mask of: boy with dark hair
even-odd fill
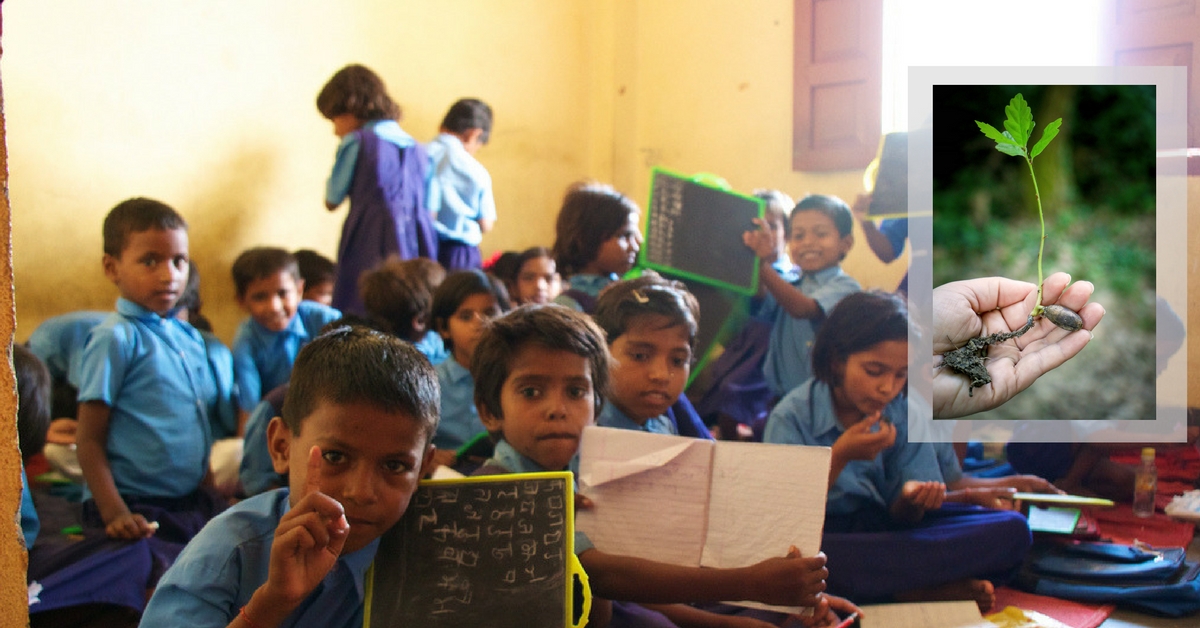
[[[438,234],[438,261],[450,271],[481,268],[481,257],[478,247],[484,234],[494,226],[496,216],[491,177],[487,170],[475,157],[477,150],[488,143],[492,126],[492,108],[479,99],[465,98],[454,103],[442,121],[438,136],[425,147],[430,163],[426,203],[435,220],[434,225]]]
[[[476,383],[475,402],[487,430],[498,438],[494,455],[475,474],[515,473],[566,470],[576,456],[583,430],[600,410],[609,385],[609,358],[603,334],[587,315],[556,305],[525,305],[491,322],[478,344],[470,365]],[[685,623],[719,618],[724,625],[764,626],[754,618],[714,617],[696,608],[672,604],[727,599],[752,599],[771,604],[822,606],[818,617],[825,619],[828,606],[818,593],[824,588],[824,555],[801,559],[796,552],[785,558],[773,558],[742,569],[718,569],[674,566],[627,556],[608,555],[595,547],[579,532],[574,546],[594,591],[593,618],[606,614],[609,599],[671,605],[661,609]],[[640,625],[671,625],[661,616],[651,617],[644,608],[619,605],[612,607],[613,616]]]
[[[450,356],[442,338],[431,323],[431,314],[433,293],[446,277],[446,271],[440,264],[427,258],[415,258],[408,260],[392,258],[360,277],[360,293],[369,318],[381,328],[413,344],[436,366]]]
[[[303,299],[317,302],[331,307],[337,267],[333,261],[317,252],[309,249],[301,249],[294,252],[300,276],[304,282]]]
[[[243,432],[247,415],[259,402],[263,394],[288,381],[293,363],[300,349],[319,333],[323,326],[342,317],[338,310],[312,301],[302,301],[300,295],[305,287],[294,256],[284,249],[273,247],[257,247],[246,250],[235,260],[232,269],[238,303],[250,316],[238,327],[232,347],[235,377],[238,389],[239,433]]]
[[[227,626],[313,626],[352,628],[362,627],[365,574],[373,560],[380,535],[400,519],[432,458],[431,440],[438,422],[437,374],[417,350],[395,337],[362,328],[340,327],[320,336],[299,352],[281,417],[274,417],[268,427],[268,442],[276,472],[288,475],[288,486],[240,502],[206,527],[159,582],[142,618],[142,625],[175,625],[184,616],[190,625],[212,628]]]
[[[760,280],[768,293],[758,315],[774,321],[764,365],[764,375],[774,397],[781,397],[811,377],[810,351],[817,330],[827,314],[843,297],[861,290],[859,283],[841,270],[840,264],[853,244],[853,218],[850,208],[835,196],[810,194],[797,203],[787,220],[787,251],[798,273],[781,273],[774,267],[780,256],[770,225],[761,219],[755,219],[758,230],[745,232],[742,239],[760,260]]]
[[[172,208],[158,201],[139,197],[117,204],[104,220],[104,273],[120,290],[116,312],[92,329],[81,359],[77,451],[85,482],[84,526],[104,528],[109,537],[135,539],[156,534],[167,541],[187,542],[221,506],[200,486],[208,471],[214,421],[221,398],[207,359],[204,341],[196,329],[175,317],[176,303],[185,289],[189,268],[187,223]]]

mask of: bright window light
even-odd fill
[[[884,0],[883,10],[882,127],[884,133],[908,130],[907,108],[908,66],[1096,66],[1100,61],[1101,18],[1105,3],[1092,0]]]

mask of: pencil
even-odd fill
[[[850,615],[838,624],[835,628],[850,628],[857,625],[859,616],[857,612]]]

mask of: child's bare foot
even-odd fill
[[[986,580],[964,579],[925,589],[912,590],[896,595],[897,600],[903,602],[971,600],[977,603],[981,613],[987,613],[995,603],[995,592],[993,584]]]

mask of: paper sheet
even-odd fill
[[[819,551],[824,519],[827,481],[831,458],[831,449],[823,447],[733,442],[721,442],[716,445],[711,483],[708,532],[701,561],[706,567],[742,567],[776,556],[785,556],[790,546],[797,546],[803,556],[813,556]]]
[[[576,528],[585,533],[595,546],[607,553],[634,556],[676,565],[698,566],[706,531],[708,495],[713,442],[609,428],[587,427],[580,448],[581,465],[579,476],[579,492],[593,501],[594,509],[577,511]]]
[[[952,601],[873,605],[863,606],[862,628],[997,628],[994,624],[983,618],[975,602],[971,601]]]

